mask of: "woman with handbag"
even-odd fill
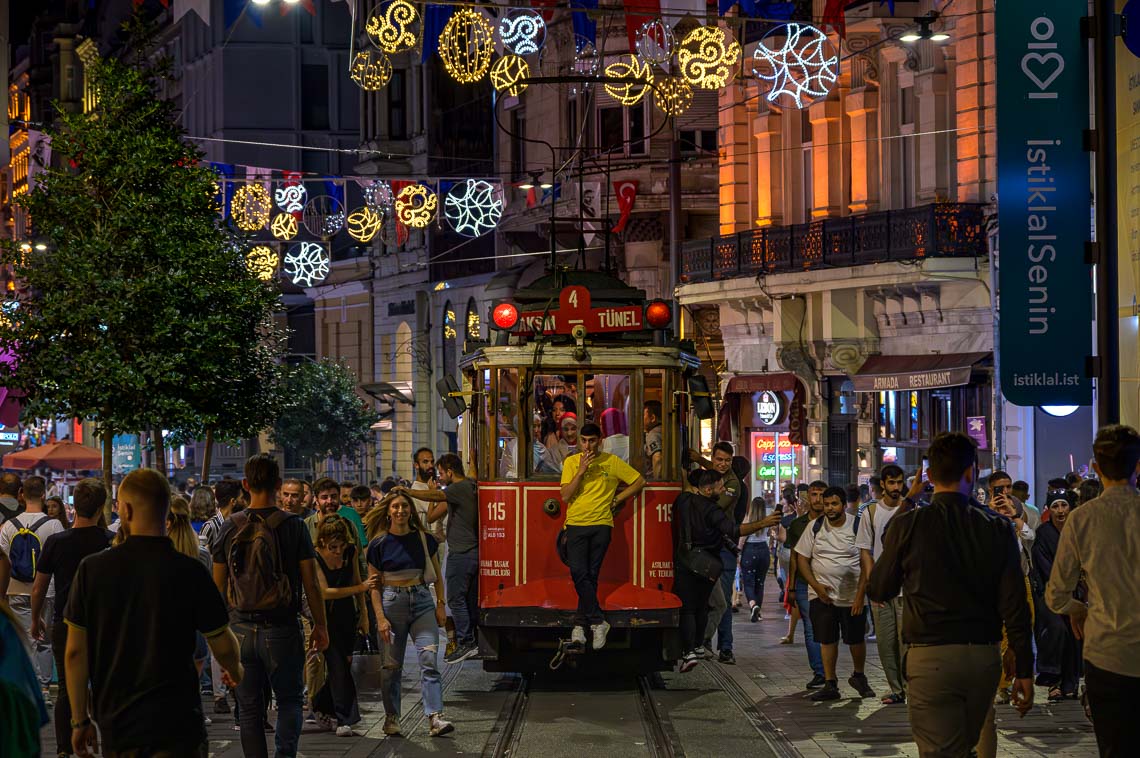
[[[386,735],[399,734],[400,692],[404,654],[409,636],[415,645],[421,669],[422,700],[432,736],[440,736],[453,731],[454,725],[443,719],[441,675],[437,663],[441,628],[446,620],[442,582],[439,578],[438,544],[432,535],[427,534],[408,495],[399,494],[388,503],[388,529],[370,543],[367,554],[370,577],[376,577],[377,586],[370,592],[379,636],[389,645],[394,665],[385,665],[382,674],[382,693],[386,716],[383,730]],[[433,583],[437,592],[434,598],[429,588]]]
[[[680,673],[686,673],[696,666],[704,651],[698,648],[698,630],[703,631],[707,623],[709,597],[721,573],[720,547],[725,537],[734,541],[775,525],[779,520],[777,513],[738,527],[718,505],[716,499],[725,492],[722,476],[717,470],[698,470],[690,474],[689,483],[696,491],[683,492],[674,503],[674,592],[682,601],[680,620],[683,655],[680,667]]]

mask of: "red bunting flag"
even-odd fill
[[[629,0],[625,3],[626,15],[626,26],[630,52],[636,55],[636,35],[641,26],[651,19],[659,17],[661,12],[660,0]]]
[[[620,214],[618,222],[612,229],[612,233],[620,233],[624,231],[634,206],[639,185],[639,180],[620,180],[613,183]]]

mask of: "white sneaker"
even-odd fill
[[[594,650],[599,650],[603,648],[606,642],[607,635],[611,625],[604,621],[599,624],[591,625],[592,637],[592,646]]]
[[[337,737],[349,737],[354,736],[354,733],[352,727],[347,725],[342,725],[337,727],[335,733]]]
[[[430,715],[430,735],[434,737],[448,734],[454,730],[454,726],[451,722],[444,720],[440,713]]]
[[[690,652],[682,658],[679,670],[680,673],[687,673],[697,666],[699,662],[698,656],[694,653]]]
[[[585,631],[582,626],[575,626],[572,631],[571,638],[571,643],[575,645],[580,645],[584,647],[586,642]]]
[[[704,647],[703,646],[699,646],[693,650],[693,654],[700,660],[705,660],[713,658],[713,653]]]
[[[204,726],[208,726],[212,725],[213,721],[212,720],[209,716],[204,716]]]

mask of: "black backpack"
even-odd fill
[[[246,511],[235,514],[231,517],[236,527],[231,537],[227,557],[228,576],[227,599],[235,610],[246,613],[259,613],[287,608],[292,602],[293,596],[290,580],[285,570],[276,529],[293,514],[278,510],[266,517]]]

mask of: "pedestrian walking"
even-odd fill
[[[71,524],[68,518],[67,509],[62,499],[56,495],[45,499],[45,513],[49,516],[59,521],[64,530],[71,529]]]
[[[806,489],[806,510],[793,520],[786,530],[787,539],[786,544],[794,556],[790,563],[788,585],[803,626],[806,652],[813,677],[805,686],[808,690],[822,687],[826,682],[820,645],[816,639],[810,615],[810,607],[809,586],[806,579],[798,569],[798,560],[794,558],[797,544],[812,521],[823,516],[823,505],[822,496],[828,487],[823,481],[815,480]]]
[[[291,478],[284,480],[278,505],[282,509],[294,514],[304,519],[312,515],[312,509],[308,507],[309,493],[308,483],[300,480]]]
[[[981,756],[996,746],[993,697],[1002,669],[999,647],[1004,622],[1016,661],[1013,703],[1023,715],[1033,705],[1033,662],[1031,617],[1018,555],[1019,546],[1009,522],[971,499],[976,480],[976,445],[962,433],[941,433],[929,447],[929,478],[935,489],[929,506],[896,514],[883,536],[883,549],[867,581],[867,596],[883,604],[903,593],[902,639],[908,646],[904,674],[907,681],[908,716],[920,756],[964,756],[977,746]]]
[[[1054,613],[1069,616],[1075,636],[1083,641],[1084,670],[1088,702],[1101,756],[1112,758],[1134,755],[1140,740],[1140,721],[1137,717],[1137,704],[1140,700],[1140,610],[1140,572],[1135,571],[1136,557],[1140,555],[1140,494],[1137,490],[1137,467],[1140,462],[1140,434],[1130,426],[1112,425],[1100,429],[1093,443],[1094,467],[1104,486],[1103,495],[1082,504],[1068,515],[1061,533],[1046,590],[1046,603]],[[1085,603],[1073,596],[1083,575],[1089,600]]]
[[[430,448],[424,447],[417,450],[413,457],[414,465],[414,474],[410,489],[418,491],[429,490],[438,490],[439,482],[434,454]],[[428,515],[428,506],[425,500],[415,503],[420,521],[437,540],[441,545],[445,545],[445,527],[443,522],[439,521],[434,524],[429,524]],[[440,559],[442,564],[444,559],[441,554]]]
[[[0,731],[0,756],[35,756],[40,754],[41,743],[40,730],[49,720],[48,710],[42,696],[36,672],[28,653],[29,646],[20,621],[4,602],[0,602],[0,706],[3,712],[3,727]],[[65,748],[60,748],[63,755],[71,755],[70,731],[64,722],[68,737]]]
[[[65,660],[68,695],[71,703],[72,747],[79,756],[91,756],[101,748],[104,756],[164,755],[173,758],[206,757],[208,748],[197,675],[193,662],[196,632],[203,634],[230,678],[237,683],[243,676],[236,641],[228,626],[224,602],[199,560],[177,553],[166,532],[171,490],[165,478],[150,468],[129,473],[118,489],[120,513],[128,528],[124,544],[84,558],[75,575],[63,618],[69,627]]]
[[[302,725],[304,649],[299,621],[302,588],[313,618],[310,647],[322,652],[329,644],[323,601],[316,575],[315,552],[304,521],[293,514],[276,508],[281,481],[277,460],[268,454],[257,454],[246,460],[242,485],[249,497],[250,507],[229,517],[219,533],[212,557],[214,582],[229,602],[231,622],[241,650],[241,659],[248,676],[236,687],[242,748],[249,758],[265,758],[268,754],[265,731],[266,687],[270,687],[279,711],[274,737],[277,756],[296,757]]]
[[[212,489],[207,485],[201,485],[194,489],[189,500],[190,524],[195,534],[199,534],[204,524],[216,514],[216,500]]]
[[[18,475],[10,472],[0,474],[0,526],[23,512],[23,507],[19,501],[19,497],[22,483]]]
[[[1068,617],[1054,613],[1044,602],[1040,602],[1036,609],[1035,628],[1037,635],[1037,685],[1049,687],[1048,702],[1056,703],[1066,699],[1077,699],[1081,670],[1081,642],[1075,636]],[[1032,574],[1034,586],[1040,588],[1037,597],[1044,601],[1044,590],[1051,575],[1061,534],[1077,501],[1077,494],[1070,490],[1050,492],[1045,505],[1051,517],[1037,528],[1032,550]],[[1088,596],[1085,586],[1079,584],[1074,594],[1078,600],[1085,601]]]
[[[750,621],[754,623],[763,619],[762,611],[764,583],[771,564],[771,557],[767,534],[761,530],[741,538],[741,569],[743,590],[749,606]],[[744,523],[749,524],[767,519],[766,504],[763,497],[755,497],[752,501]]]
[[[370,592],[379,636],[389,645],[392,664],[384,667],[382,675],[383,702],[385,710],[384,734],[393,735],[400,733],[401,680],[405,652],[409,636],[416,648],[420,669],[423,710],[432,736],[441,736],[454,730],[454,725],[444,719],[441,678],[437,662],[440,638],[439,629],[445,624],[443,585],[439,580],[438,544],[433,535],[426,533],[412,500],[405,495],[397,495],[389,501],[387,512],[388,528],[368,546],[369,573],[377,586]],[[434,582],[435,596],[428,588]]]

